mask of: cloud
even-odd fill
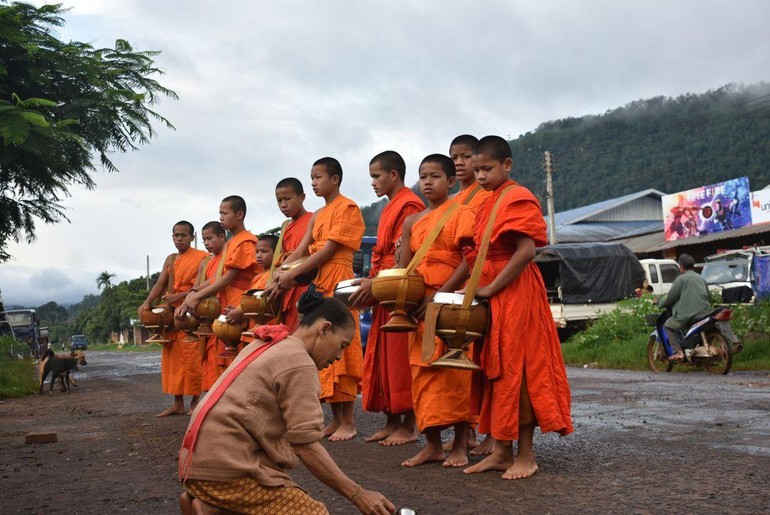
[[[383,149],[399,150],[407,162],[409,180],[414,180],[422,156],[445,151],[456,134],[518,136],[551,119],[600,113],[639,98],[704,91],[731,82],[753,83],[764,79],[770,64],[769,3],[759,0],[742,1],[740,8],[713,0],[619,2],[607,0],[522,2],[346,1],[225,2],[215,5],[175,0],[72,0],[61,37],[110,47],[118,37],[128,39],[138,50],[161,49],[157,62],[166,71],[160,82],[180,93],[180,101],[164,100],[156,109],[174,123],[176,132],[158,126],[158,137],[139,151],[114,157],[121,174],[96,173],[97,190],[90,192],[75,188],[66,203],[73,223],[41,227],[35,245],[11,245],[17,274],[53,269],[75,278],[66,291],[80,284],[84,293],[95,291],[95,278],[103,269],[118,274],[118,281],[144,274],[148,254],[153,272],[172,249],[169,229],[178,219],[188,219],[198,227],[217,216],[219,199],[235,192],[248,202],[247,226],[256,233],[278,225],[283,220],[274,203],[272,187],[279,179],[294,175],[307,184],[312,161],[327,154],[339,158],[346,173],[342,192],[364,206],[376,200],[369,184],[368,160]],[[0,286],[5,292],[8,273],[0,272]],[[321,207],[319,199],[309,198],[309,209]]]

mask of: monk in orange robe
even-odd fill
[[[422,276],[426,286],[426,299],[414,315],[420,320],[417,331],[410,334],[410,365],[412,377],[412,393],[418,428],[426,434],[427,444],[419,453],[401,464],[410,467],[433,461],[443,461],[444,466],[453,467],[466,465],[468,461],[466,451],[468,426],[474,419],[471,404],[471,371],[432,367],[428,364],[439,357],[443,345],[438,339],[434,356],[425,363],[422,358],[422,349],[424,329],[424,309],[437,291],[452,291],[464,278],[464,271],[456,272],[463,261],[461,247],[472,240],[475,216],[470,208],[459,205],[447,197],[455,179],[455,166],[446,155],[434,154],[423,159],[419,171],[419,187],[429,203],[425,211],[408,217],[404,225],[404,243],[398,266],[405,269],[435,228],[440,226],[441,230],[430,245],[428,252],[416,268],[417,273]],[[454,425],[456,436],[449,455],[445,460],[440,431]]]
[[[281,289],[286,290],[294,286],[298,277],[318,267],[318,273],[314,283],[325,296],[333,296],[333,290],[338,282],[354,278],[353,255],[359,248],[366,228],[358,204],[341,195],[339,189],[342,178],[342,167],[336,159],[328,157],[317,160],[311,169],[311,182],[315,195],[325,198],[325,205],[314,214],[306,233],[296,251],[287,260],[287,264],[306,259],[289,270],[280,270],[275,273],[272,285],[268,287],[272,299]],[[363,371],[363,359],[359,325],[356,323],[356,333],[350,345],[344,351],[340,360],[320,371],[321,401],[330,403],[333,417],[332,421],[323,431],[331,442],[352,439],[356,434],[354,415],[354,405]],[[351,309],[354,319],[358,320],[358,312]]]
[[[480,205],[489,197],[491,192],[484,190],[476,180],[472,163],[472,149],[479,140],[474,136],[466,134],[455,137],[450,144],[449,155],[455,165],[457,181],[460,187],[459,191],[450,198],[459,204],[469,206],[475,215]],[[474,423],[472,430],[468,431],[468,448],[472,449],[471,454],[478,455],[491,453],[494,447],[494,439],[488,434],[480,445],[476,438]],[[480,392],[481,388],[480,382],[481,376],[474,373],[474,391]],[[445,445],[445,450],[450,450],[454,442],[450,442]]]
[[[273,262],[274,253],[277,246],[278,237],[271,234],[263,234],[258,237],[256,248],[256,260],[259,266],[266,270],[255,276],[252,281],[248,290],[264,290],[267,286],[273,273],[271,266]],[[228,322],[232,324],[243,324],[244,311],[239,299],[238,307],[230,306],[224,310],[224,314]],[[253,341],[255,337],[243,335],[241,339],[242,345],[247,345]],[[249,319],[247,327],[248,331],[252,331],[256,325],[254,320]],[[265,325],[277,323],[277,316],[275,320],[270,321]]]
[[[378,442],[382,445],[400,445],[416,440],[418,435],[414,416],[411,392],[411,377],[409,369],[408,334],[383,332],[379,329],[390,320],[390,314],[375,304],[364,360],[364,374],[362,382],[362,402],[364,410],[386,413],[385,427],[364,440],[368,442]],[[382,270],[393,268],[396,262],[395,256],[397,244],[400,240],[404,219],[423,210],[425,206],[421,199],[404,184],[406,165],[402,157],[394,151],[385,151],[373,157],[368,168],[375,194],[379,197],[387,196],[389,200],[380,217],[377,234],[377,244],[373,246],[369,279],[358,279],[359,288],[350,298],[351,305],[359,307],[369,307],[375,302],[371,294],[372,279]]]
[[[275,192],[279,208],[284,215],[291,219],[282,232],[282,244],[281,255],[275,257],[276,266],[280,266],[298,247],[306,233],[312,216],[304,207],[305,193],[301,182],[295,178],[287,178],[282,180],[277,184]],[[307,290],[307,286],[298,285],[287,291],[283,292],[282,299],[281,322],[293,331],[299,326],[299,315],[297,307],[300,296]]]
[[[161,417],[184,414],[184,395],[192,396],[190,410],[194,409],[197,404],[201,390],[201,366],[196,343],[184,342],[187,335],[184,331],[173,331],[170,337],[170,343],[164,345],[162,352],[161,375],[163,392],[174,395],[173,405],[155,416]],[[145,301],[139,309],[139,314],[160,297],[173,307],[178,307],[195,283],[199,264],[207,255],[206,251],[190,248],[194,235],[194,228],[188,221],[181,221],[173,226],[173,241],[178,252],[167,257],[160,275]],[[162,296],[163,291],[169,292]]]
[[[210,254],[209,258],[202,261],[198,276],[204,279],[193,289],[201,287],[207,282],[215,280],[222,258],[222,251],[224,247],[226,234],[220,222],[212,221],[203,226],[201,234],[205,248]],[[199,337],[206,339],[204,352],[201,358],[202,374],[201,390],[205,392],[211,388],[223,369],[217,356],[224,351],[224,343],[213,334]]]
[[[558,337],[550,311],[542,278],[537,267],[533,262],[536,247],[546,245],[546,227],[539,202],[527,189],[510,180],[512,161],[509,143],[498,136],[486,136],[473,149],[473,163],[478,182],[492,194],[479,209],[477,214],[473,249],[467,248],[466,258],[469,268],[474,265],[486,226],[492,215],[495,203],[502,197],[497,213],[476,296],[489,299],[491,320],[481,353],[481,365],[485,379],[479,426],[480,431],[490,433],[496,440],[495,450],[481,462],[465,469],[466,474],[491,470],[504,471],[503,479],[519,479],[531,476],[538,471],[533,444],[534,428],[539,425],[542,432],[556,432],[565,436],[573,431],[570,410],[570,392]],[[512,440],[518,440],[518,452],[514,458]]]
[[[229,230],[233,236],[226,242],[223,254],[224,265],[222,276],[191,293],[186,297],[184,302],[177,310],[178,316],[183,316],[186,311],[194,311],[199,301],[215,293],[220,301],[223,311],[229,306],[234,307],[239,305],[241,296],[249,287],[254,276],[262,271],[256,261],[256,237],[250,232],[245,229],[246,204],[243,198],[239,196],[228,196],[220,203],[220,221],[224,229]],[[235,354],[235,349],[229,349],[231,354]]]

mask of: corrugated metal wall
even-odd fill
[[[582,222],[605,222],[632,221],[663,220],[662,204],[660,199],[650,196],[646,196],[607,210],[586,219]]]

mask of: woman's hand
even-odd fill
[[[356,506],[360,512],[366,515],[385,514],[393,514],[396,510],[395,505],[377,491],[361,490],[362,491],[351,500]]]

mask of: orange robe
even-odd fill
[[[319,268],[318,274],[314,282],[318,288],[326,296],[333,296],[333,290],[338,282],[353,278],[353,254],[359,249],[365,229],[365,225],[359,207],[352,200],[340,195],[317,212],[312,231],[313,243],[308,247],[311,255],[323,248],[327,241],[335,241],[339,245],[333,256]],[[363,359],[357,310],[351,310],[355,323],[356,331],[352,343],[343,351],[341,359],[319,372],[321,388],[320,400],[327,402],[341,402],[354,401],[358,392],[363,370]]]
[[[410,334],[410,362],[412,378],[412,393],[418,428],[422,431],[432,427],[445,427],[460,422],[471,422],[475,419],[471,403],[472,371],[431,367],[421,359],[424,323],[420,321],[417,331]],[[423,276],[428,294],[433,294],[448,280],[462,261],[461,243],[472,239],[475,222],[475,216],[472,209],[466,206],[462,206],[451,214],[420,265],[415,270]],[[413,224],[410,245],[412,251],[416,252],[443,215],[455,202],[450,199]],[[431,361],[441,356],[443,344],[437,337],[436,350]]]
[[[239,306],[241,295],[248,290],[254,276],[262,271],[256,261],[256,245],[257,239],[250,231],[243,230],[233,236],[226,244],[224,259],[223,275],[232,269],[237,269],[238,273],[233,281],[217,294],[223,309],[228,305]]]
[[[312,213],[308,212],[296,220],[292,220],[287,226],[284,232],[282,244],[283,248],[283,253],[279,263],[281,263],[293,252],[297,249],[306,232],[310,221],[312,217]],[[298,286],[284,293],[282,300],[282,323],[288,327],[291,332],[295,331],[299,323],[299,314],[297,310],[297,306],[300,296],[307,290],[307,286]]]
[[[224,343],[212,334],[207,337],[206,348],[201,360],[202,368],[202,380],[201,391],[208,391],[213,385],[220,375],[222,370],[218,365],[220,365],[219,361],[217,357],[223,351],[225,347]],[[221,253],[211,257],[207,264],[204,277],[208,281],[215,277],[220,262],[223,257]]]
[[[490,196],[491,192],[484,190],[476,181],[471,186],[455,194],[451,199],[461,205],[466,205],[472,208],[473,212],[476,213],[480,205]]]
[[[271,275],[269,269],[255,276],[250,285],[249,290],[257,289],[260,290],[264,290],[267,285]],[[255,337],[249,336],[242,336],[241,341],[244,346],[253,341]],[[251,319],[247,319],[248,325],[248,330],[252,330],[257,324]],[[268,326],[274,324],[275,320],[268,322]]]
[[[167,394],[178,395],[199,395],[201,391],[201,377],[202,373],[200,355],[197,347],[197,342],[189,343],[183,341],[188,335],[183,331],[173,331],[170,344],[164,345],[162,352],[161,371],[162,391]],[[177,256],[173,264],[173,293],[180,293],[189,291],[195,284],[199,265],[208,254],[202,250],[191,248]],[[182,303],[183,299],[171,304],[176,308]]]
[[[543,281],[537,266],[531,261],[515,280],[489,299],[491,322],[481,352],[481,365],[485,378],[479,425],[479,431],[500,440],[517,440],[519,436],[520,404],[523,377],[535,418],[543,433],[554,431],[564,435],[573,432],[570,410],[570,392],[558,337],[550,310]],[[536,246],[547,245],[546,228],[539,203],[529,190],[517,185],[505,195],[499,209],[479,285],[487,285],[500,273],[510,259],[515,249],[513,241],[516,236],[524,235],[534,240]],[[474,239],[475,249],[466,249],[466,258],[472,268],[487,223],[495,203],[505,187],[515,182],[507,181],[491,193],[477,211]]]
[[[364,373],[362,383],[362,401],[364,410],[394,414],[412,410],[412,384],[409,366],[409,333],[389,333],[380,331],[380,327],[390,320],[389,312],[375,305],[372,316],[373,320],[368,336],[364,364]],[[380,270],[392,268],[395,264],[396,243],[401,237],[404,221],[407,216],[421,212],[425,207],[421,199],[409,188],[404,187],[396,193],[383,210],[378,224],[377,243],[372,250],[370,277],[375,277]]]

